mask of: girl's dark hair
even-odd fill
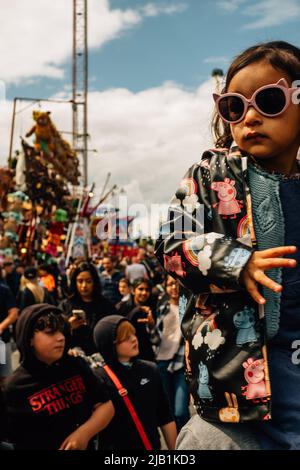
[[[78,275],[83,272],[89,272],[93,280],[93,299],[95,300],[99,298],[102,294],[102,290],[100,278],[97,270],[94,265],[88,262],[81,262],[72,273],[70,281],[69,294],[69,299],[75,299],[80,300],[80,295],[78,291],[77,286],[76,280]]]
[[[275,68],[283,71],[287,73],[292,81],[300,79],[300,49],[293,45],[284,41],[272,41],[274,42],[260,43],[247,49],[236,57],[230,66],[227,73],[225,85],[221,92],[222,93],[226,93],[233,77],[242,69],[250,64],[264,60],[270,63]],[[215,146],[218,148],[229,148],[233,140],[229,124],[222,121],[216,110],[212,122],[212,128],[215,141]]]
[[[135,279],[132,284],[132,287],[134,291],[139,285],[143,283],[147,285],[151,293],[151,291],[153,286],[152,285],[151,281],[147,279],[141,277],[136,279]]]

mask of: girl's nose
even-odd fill
[[[249,106],[245,115],[244,119],[244,123],[247,125],[259,124],[262,120],[262,116],[261,115],[253,106]]]

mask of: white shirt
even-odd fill
[[[179,306],[170,304],[170,310],[164,318],[163,323],[163,328],[160,347],[157,356],[157,360],[171,360],[177,352],[179,348],[182,336],[180,327],[179,312]]]

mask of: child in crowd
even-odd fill
[[[55,450],[84,450],[88,448],[94,448],[92,438],[100,431],[106,427],[113,417],[114,409],[105,389],[84,361],[80,358],[72,357],[67,354],[69,338],[69,326],[60,309],[48,304],[39,304],[26,308],[21,314],[17,322],[16,331],[16,340],[23,362],[7,381],[4,389],[4,393],[9,429],[9,440],[15,445],[15,449]]]
[[[186,366],[194,402],[198,413],[182,431],[177,444],[179,449],[300,449],[300,372],[295,349],[300,336],[300,269],[299,265],[300,225],[299,211],[300,199],[300,170],[297,155],[300,144],[300,107],[296,80],[300,80],[300,49],[283,41],[277,41],[252,46],[235,58],[228,71],[224,88],[220,95],[214,95],[217,111],[215,122],[216,148],[205,152],[200,162],[192,166],[185,176],[171,204],[169,221],[161,227],[161,234],[156,246],[157,256],[166,269],[194,294],[190,301],[182,297],[182,305],[187,304],[182,326],[186,340]]]
[[[154,363],[138,359],[139,347],[135,329],[132,323],[122,316],[112,315],[106,317],[99,321],[94,330],[94,340],[100,354],[126,390],[151,445],[152,449],[160,449],[161,445],[158,429],[160,427],[169,450],[174,449],[177,433],[175,424],[157,367]],[[99,438],[100,448],[108,450],[127,450],[146,449],[122,397],[114,384],[103,367],[98,367],[95,371],[109,390],[109,394],[116,410],[114,417],[108,427],[100,433]]]

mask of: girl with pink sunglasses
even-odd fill
[[[213,125],[216,148],[204,152],[200,161],[189,169],[171,202],[168,221],[162,225],[156,245],[156,255],[167,271],[192,293],[191,297],[181,296],[182,327],[186,342],[186,372],[196,413],[182,430],[177,441],[177,449],[300,449],[300,353],[300,254],[298,248],[300,244],[300,169],[297,156],[300,145],[300,110],[297,84],[300,77],[300,49],[281,40],[252,46],[236,57],[229,68],[221,95],[214,94],[216,109]]]

